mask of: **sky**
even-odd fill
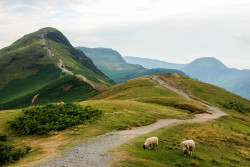
[[[246,69],[250,69],[250,0],[125,0],[39,0],[0,0],[0,49],[8,46],[21,37],[44,27],[53,27],[59,30],[66,36],[73,46],[100,47],[111,48],[120,52],[122,56],[130,56],[156,59],[179,64],[188,63],[200,57],[214,57],[221,61],[227,66],[231,68]]]

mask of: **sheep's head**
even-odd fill
[[[143,145],[143,148],[146,149],[146,147],[147,146]]]

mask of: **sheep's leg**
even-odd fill
[[[155,145],[154,143],[153,146],[153,150],[155,146]]]
[[[149,150],[151,150],[151,145],[149,145]]]
[[[158,150],[158,145],[156,145],[156,149]]]
[[[192,156],[193,147],[190,147],[189,152],[190,150],[190,155]]]
[[[184,150],[184,155],[185,157],[188,153],[188,151],[186,150]]]

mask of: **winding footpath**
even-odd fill
[[[131,139],[136,137],[153,131],[163,127],[168,126],[174,123],[181,122],[202,122],[206,121],[210,119],[215,119],[219,117],[227,115],[228,114],[224,113],[216,108],[208,105],[202,102],[192,99],[186,94],[168,85],[156,75],[151,75],[150,78],[159,83],[163,87],[171,90],[175,92],[180,94],[185,97],[195,101],[207,107],[210,113],[199,114],[195,115],[195,118],[187,120],[169,119],[162,119],[153,124],[147,126],[132,128],[132,129],[107,133],[91,139],[86,140],[81,143],[76,145],[65,152],[59,157],[54,159],[49,162],[42,164],[36,166],[38,167],[97,167],[106,166],[109,161],[115,160],[115,157],[110,154],[109,151],[117,147],[122,144],[127,142]]]

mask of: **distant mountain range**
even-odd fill
[[[153,68],[159,68],[176,69],[180,70],[187,64],[179,64],[171,63],[155,59],[143,58],[127,56],[125,56],[123,57],[126,62],[133,64],[139,64],[146,68],[150,69]]]
[[[59,31],[53,28],[43,28],[33,33],[26,35],[9,46],[0,50],[0,109],[5,109],[25,107],[30,105],[34,100],[34,105],[41,104],[45,104],[51,102],[61,102],[59,101],[70,102],[84,100],[98,93],[114,83],[114,82],[101,72],[83,52],[73,47],[64,35]]]
[[[250,70],[240,70],[232,68],[229,68],[217,59],[213,57],[198,58],[190,63],[186,64],[177,64],[156,60],[144,58],[132,57],[123,57],[129,63],[135,64],[139,64],[145,67],[153,67],[157,66],[161,68],[167,68],[171,67],[180,70],[184,72],[191,77],[201,81],[216,85],[226,89],[243,97],[250,99]]]
[[[142,76],[146,75],[164,73],[178,73],[183,75],[187,75],[186,74],[179,70],[173,69],[159,68],[147,69],[140,65],[136,64],[130,64],[126,62],[120,54],[120,53],[112,49],[106,48],[93,48],[81,47],[77,47],[77,48],[85,53],[103,73],[109,77],[117,83],[121,83],[128,80]]]

